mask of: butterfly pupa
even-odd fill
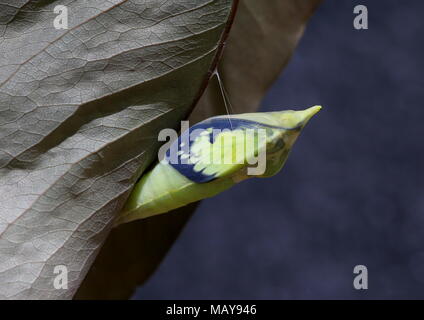
[[[320,110],[322,106],[315,106],[305,110],[299,111],[288,110],[279,112],[249,113],[236,115],[212,117],[193,126],[181,134],[177,140],[172,143],[167,152],[164,160],[159,162],[149,171],[143,175],[133,190],[124,208],[117,218],[116,225],[165,213],[193,202],[214,196],[228,189],[237,183],[252,177],[266,177],[273,176],[281,170],[293,145],[308,121]],[[256,174],[250,174],[253,170],[252,164],[261,154],[265,156],[265,169]]]

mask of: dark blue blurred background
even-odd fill
[[[283,108],[302,108],[321,103],[325,107],[308,125],[296,145],[282,173],[268,180],[252,179],[212,199],[204,201],[156,273],[135,296],[141,299],[194,299],[379,298],[424,298],[424,178],[423,174],[424,102],[423,62],[424,56],[424,0],[353,1],[345,0],[326,0],[311,21],[303,39],[290,64],[264,100],[262,110],[277,110]],[[369,9],[369,30],[359,31],[353,29],[353,6],[364,3]],[[369,291],[353,290],[353,267],[358,264],[367,265],[369,272]]]

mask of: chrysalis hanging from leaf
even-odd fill
[[[136,185],[118,218],[116,224],[124,223],[167,212],[190,203],[213,196],[228,189],[237,183],[252,177],[269,177],[275,175],[283,166],[294,143],[309,119],[320,110],[321,106],[315,106],[302,111],[294,111],[290,110],[278,112],[256,113],[213,117],[197,124],[182,133],[180,137],[172,143],[166,153],[166,157],[145,174]]]

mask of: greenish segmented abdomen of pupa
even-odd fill
[[[115,224],[119,224],[160,214],[205,198],[212,197],[229,188],[235,184],[231,178],[218,179],[207,183],[197,184],[185,177],[167,163],[158,163],[154,168],[142,177],[131,194],[122,213]]]

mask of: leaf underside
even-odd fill
[[[231,0],[93,0],[89,1],[0,0],[0,299],[69,299],[74,295],[109,232],[114,217],[122,206],[135,181],[156,156],[158,131],[167,127],[177,127],[180,120],[185,118],[204,89],[216,61],[231,14],[233,4]],[[69,16],[69,30],[54,29],[53,22],[57,15],[53,12],[56,5],[67,5]],[[54,268],[61,264],[68,268],[68,290],[54,289]]]

